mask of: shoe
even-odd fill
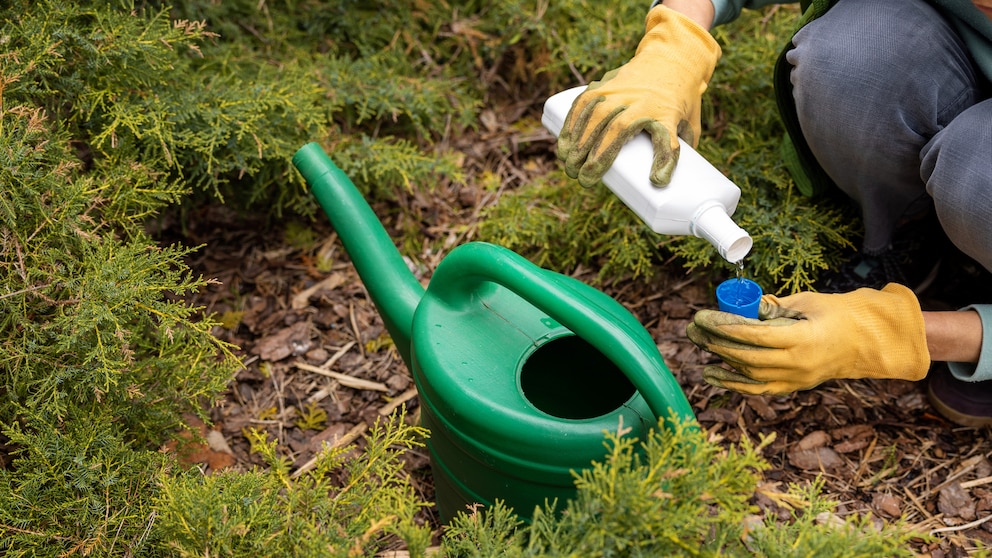
[[[954,377],[944,363],[937,363],[928,375],[928,398],[935,409],[945,418],[958,425],[970,427],[979,427],[992,425],[992,381],[974,382],[965,382]]]
[[[944,254],[950,243],[936,219],[934,215],[901,227],[888,248],[875,254],[851,253],[848,261],[837,269],[824,271],[817,282],[817,290],[826,293],[848,292],[863,287],[879,289],[892,282],[907,286],[919,295],[932,285],[938,274]]]

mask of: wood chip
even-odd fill
[[[952,484],[957,484],[957,480],[971,471],[980,464],[985,457],[981,455],[977,455],[964,460],[956,471],[948,475],[947,479],[931,491],[931,494],[939,493],[946,487]]]
[[[303,370],[323,375],[337,380],[341,385],[355,389],[376,391],[389,392],[389,387],[382,383],[366,380],[340,373],[335,372],[299,361],[296,361],[293,366]]]
[[[835,429],[830,432],[832,438],[839,441],[833,445],[834,449],[840,453],[852,453],[865,448],[872,444],[877,437],[874,429],[869,425],[857,424]]]
[[[830,443],[831,439],[830,435],[823,431],[814,431],[803,438],[796,444],[796,448],[801,451],[810,450],[825,446]]]
[[[345,446],[356,440],[360,436],[368,429],[368,425],[363,422],[357,425],[344,435],[336,440],[332,443],[325,446],[326,450]],[[295,471],[291,474],[291,478],[297,478],[304,473],[312,469],[316,464],[322,452],[318,452],[315,456],[302,465]]]
[[[297,322],[274,333],[263,337],[251,348],[251,352],[258,355],[264,360],[274,362],[281,360],[290,356],[303,354],[310,349],[313,332],[312,325],[305,321]]]
[[[324,447],[335,448],[342,447],[354,441],[368,429],[368,425],[365,421],[357,425],[344,435],[337,439],[332,443]],[[415,388],[411,389],[398,396],[377,411],[380,416],[387,416],[405,402],[416,396],[417,392]],[[297,470],[292,473],[291,477],[296,478],[313,468],[320,456],[320,451],[319,453],[302,465]]]
[[[321,290],[332,290],[339,286],[345,282],[345,275],[341,273],[333,273],[321,281],[306,289],[295,294],[291,300],[291,309],[303,309],[310,305],[309,298]]]
[[[777,419],[777,413],[768,403],[766,396],[746,396],[747,405],[759,415],[764,421],[771,421]]]
[[[992,514],[964,525],[941,528],[935,529],[930,532],[931,535],[946,532],[963,531],[977,527],[987,522],[992,519]]]
[[[988,476],[982,478],[960,483],[960,486],[965,489],[990,483],[992,483],[992,476]]]
[[[888,517],[895,518],[901,517],[902,511],[901,500],[895,495],[883,493],[877,493],[873,495],[872,502],[874,508]]]
[[[975,501],[967,491],[961,488],[960,484],[955,483],[946,486],[939,492],[938,503],[938,509],[947,517],[958,517],[966,521],[970,521],[976,519],[976,508]]]
[[[350,341],[343,346],[333,355],[326,361],[320,367],[324,369],[329,369],[345,354],[357,343],[354,341]]]
[[[416,396],[418,392],[416,388],[411,388],[406,391],[392,400],[386,405],[379,409],[378,412],[381,416],[387,416],[404,403]]]
[[[787,456],[790,464],[798,468],[809,471],[830,471],[840,469],[845,463],[843,459],[831,448],[827,447],[818,447],[811,449],[803,450],[796,448],[789,452]]]
[[[715,422],[729,424],[736,424],[740,415],[735,411],[731,409],[713,407],[703,410],[697,414],[697,419],[702,422]]]
[[[387,550],[376,555],[376,558],[410,558],[410,553],[405,550]],[[432,556],[437,555],[440,551],[440,547],[436,546],[426,548],[424,554],[427,556]]]

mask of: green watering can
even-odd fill
[[[488,506],[500,499],[526,521],[536,507],[556,498],[561,503],[575,495],[573,471],[584,469],[605,456],[604,433],[622,428],[643,441],[661,417],[695,421],[690,405],[660,355],[651,336],[627,310],[609,296],[575,279],[538,267],[511,250],[476,241],[456,247],[438,265],[426,290],[412,275],[390,237],[353,184],[316,143],[302,147],[292,159],[340,237],[418,388],[423,425],[430,430],[429,449],[439,515],[444,523],[473,504]]]

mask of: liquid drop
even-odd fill
[[[744,264],[743,259],[736,262],[736,271],[737,285],[735,291],[735,296],[736,302],[734,303],[738,306],[742,305],[744,301],[742,296],[740,292],[743,285],[743,278]]]

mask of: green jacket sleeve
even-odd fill
[[[983,343],[977,364],[949,362],[948,366],[954,376],[959,380],[973,382],[979,381],[992,380],[992,342],[988,342],[992,337],[992,305],[970,305],[962,310],[972,310],[977,311],[981,319],[983,331]]]

